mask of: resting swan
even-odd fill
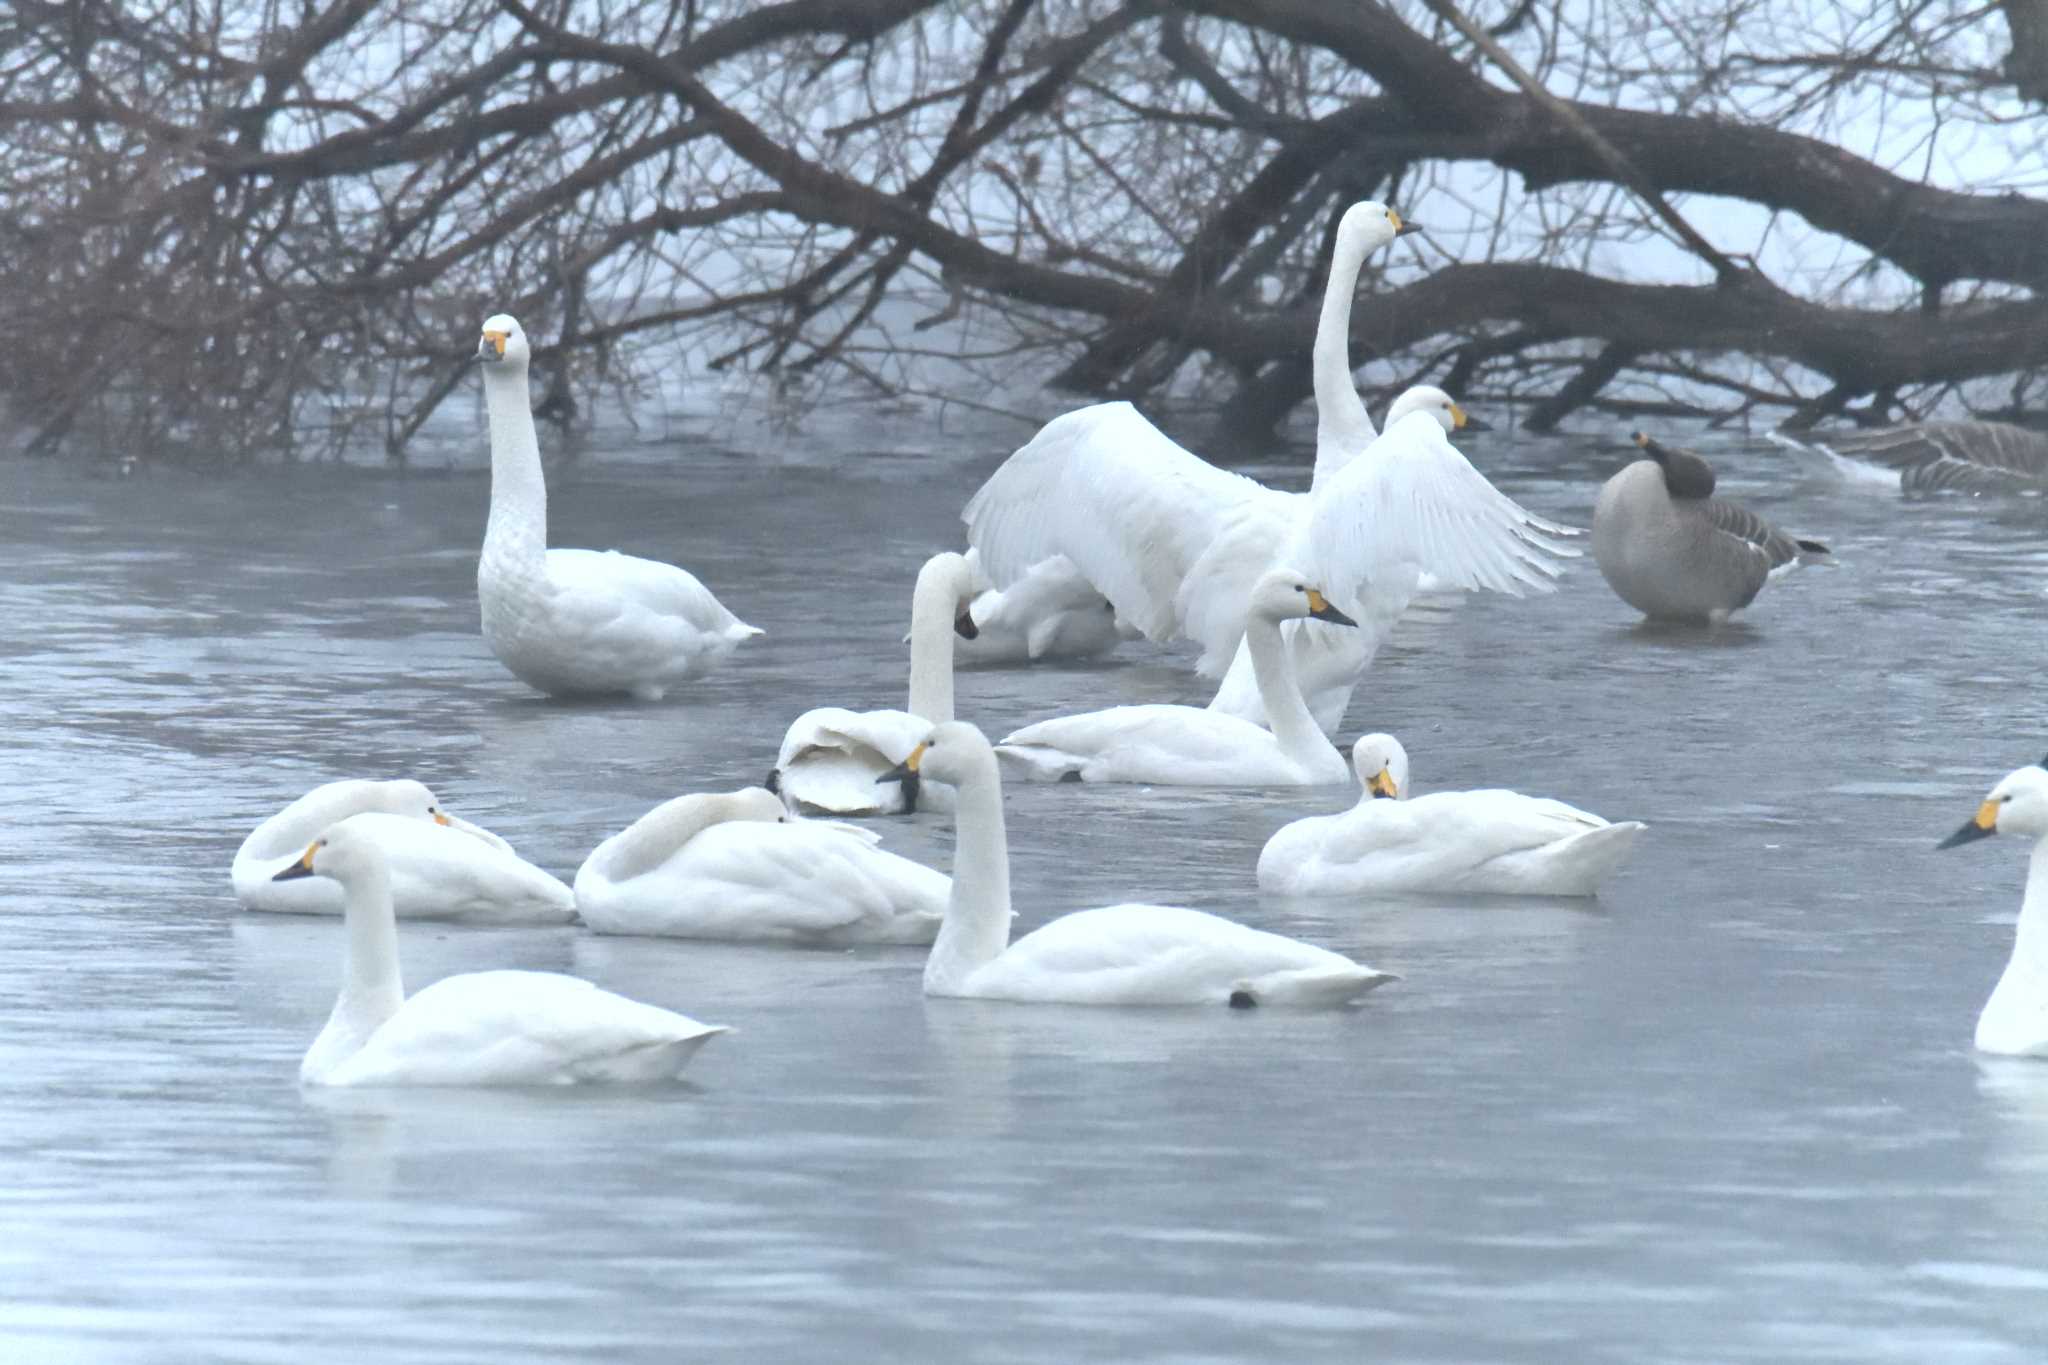
[[[517,321],[499,314],[485,321],[479,350],[488,409],[492,466],[491,508],[477,573],[483,632],[493,652],[520,681],[553,697],[619,693],[656,701],[676,683],[703,673],[727,658],[741,641],[762,632],[740,621],[691,574],[675,566],[619,553],[547,548],[546,491],[528,393],[529,342]]]
[[[1973,1041],[1978,1050],[1993,1054],[2048,1057],[2048,772],[2044,763],[2016,769],[1992,788],[1973,818],[1937,846],[1946,849],[1998,834],[2017,834],[2034,839],[2027,881],[2010,958],[1978,1020]]]
[[[876,835],[829,822],[793,819],[775,794],[757,786],[732,793],[684,795],[665,802],[596,847],[575,876],[575,903],[584,922],[595,932],[746,941],[769,940],[824,944],[882,943],[929,944],[937,932],[949,892],[948,877],[877,847]]]
[[[1280,636],[1281,620],[1316,619],[1349,625],[1351,619],[1329,604],[1318,589],[1287,569],[1273,569],[1257,580],[1250,594],[1246,636],[1272,730],[1214,710],[1166,704],[1128,705],[1035,723],[1005,737],[995,751],[1015,774],[1029,779],[1197,785],[1305,785],[1343,781],[1345,764],[1310,714],[1295,679],[1292,659]]]
[[[1394,978],[1323,949],[1190,909],[1127,903],[1062,915],[1011,945],[1009,871],[1001,782],[994,753],[978,729],[961,721],[933,727],[894,775],[947,782],[957,790],[955,875],[945,917],[923,973],[926,995],[1026,1002],[1101,1005],[1339,1006]]]
[[[786,730],[768,786],[793,807],[843,815],[863,815],[946,808],[947,794],[912,783],[895,792],[877,786],[875,779],[899,764],[933,723],[954,718],[953,638],[957,634],[971,639],[977,628],[966,613],[977,592],[971,567],[961,554],[944,551],[931,557],[920,569],[912,596],[908,710],[883,709],[857,712],[837,707],[816,708],[801,715]]]
[[[965,557],[979,590],[965,613],[976,631],[972,636],[956,635],[952,648],[955,666],[1013,664],[1093,656],[1113,647],[1126,636],[1112,605],[1062,556],[1051,556],[1032,566],[1005,590],[992,587],[978,568],[978,553],[970,548]]]
[[[1436,892],[1570,896],[1593,896],[1599,884],[1625,857],[1645,825],[1634,821],[1615,824],[1561,802],[1497,789],[1433,793],[1407,800],[1409,759],[1399,741],[1384,733],[1362,736],[1353,747],[1353,767],[1362,789],[1358,803],[1346,813],[1300,819],[1278,830],[1264,846],[1257,864],[1258,885],[1266,891],[1305,895]]]
[[[463,918],[505,923],[561,923],[571,919],[576,911],[571,890],[554,877],[522,859],[497,835],[443,812],[433,792],[417,781],[345,780],[316,787],[258,825],[237,850],[230,873],[236,898],[248,910],[316,914],[342,914],[341,888],[322,879],[276,883],[274,874],[294,864],[312,838],[350,816],[363,815],[383,846],[396,915],[406,918]]]
[[[407,1000],[400,973],[389,869],[379,836],[364,823],[378,817],[357,815],[339,823],[311,843],[300,858],[274,876],[280,882],[321,875],[341,883],[348,937],[342,988],[329,1020],[300,1064],[302,1085],[527,1085],[665,1080],[677,1075],[707,1038],[727,1030],[602,990],[586,980],[554,973],[512,970],[467,973],[441,979]]]

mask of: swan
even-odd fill
[[[573,893],[560,880],[522,859],[497,835],[444,812],[431,789],[414,780],[343,780],[319,785],[258,825],[242,843],[233,860],[230,876],[238,902],[247,910],[338,915],[344,908],[340,888],[326,881],[276,883],[274,874],[296,862],[309,840],[350,816],[361,815],[382,842],[396,915],[407,918],[464,918],[497,922],[566,923],[575,913]]]
[[[374,815],[348,817],[311,842],[300,858],[274,876],[280,882],[319,875],[340,882],[348,937],[342,988],[329,1020],[301,1062],[299,1080],[308,1085],[512,1085],[652,1081],[675,1077],[707,1038],[727,1030],[602,990],[587,980],[554,973],[500,969],[447,977],[406,999],[400,974],[390,871]]]
[[[945,793],[906,783],[894,801],[887,799],[874,779],[902,761],[933,723],[954,718],[952,642],[956,634],[971,639],[977,628],[966,613],[977,592],[972,568],[961,553],[945,552],[930,557],[920,569],[913,589],[908,708],[855,711],[838,707],[815,708],[799,716],[786,730],[768,786],[795,809],[813,809],[837,815],[862,815],[945,808]]]
[[[490,513],[478,567],[482,630],[494,654],[523,683],[553,697],[626,693],[643,700],[659,700],[668,689],[721,663],[741,641],[762,632],[733,616],[694,576],[677,566],[609,551],[548,548],[545,485],[528,393],[529,342],[516,319],[500,314],[485,320],[479,351],[488,410],[492,471]]]
[[[1782,431],[1769,433],[1769,440],[1803,457],[1817,457],[1832,472],[1851,482],[1882,485],[1913,492],[1947,490],[1996,491],[2048,487],[2048,435],[2004,422],[1969,420],[1914,423],[1875,430],[1793,435]]]
[[[1711,496],[1716,482],[1712,467],[1694,452],[1670,447],[1638,431],[1631,437],[1645,455],[1611,477],[1600,491],[1593,514],[1592,545],[1596,565],[1610,586],[1626,603],[1654,619],[1720,622],[1752,601],[1773,571],[1828,555],[1828,548],[1819,542],[1794,539],[1741,505]]]
[[[2041,763],[2014,770],[1993,787],[1973,818],[1937,846],[1946,849],[2001,833],[2025,835],[2035,839],[2012,954],[1978,1020],[1973,1041],[1978,1050],[1993,1054],[2048,1057],[2048,770],[2048,758]]]
[[[979,590],[965,613],[975,629],[974,635],[957,635],[952,645],[955,666],[1012,664],[1087,657],[1103,653],[1134,632],[1121,625],[1112,604],[1097,591],[1064,556],[1051,556],[1033,565],[1007,589],[996,589],[979,570],[979,554],[970,547],[965,556]]]
[[[1408,799],[1408,756],[1398,740],[1384,733],[1361,737],[1353,747],[1353,767],[1363,790],[1357,805],[1345,813],[1299,819],[1276,832],[1261,850],[1256,876],[1261,890],[1304,895],[1417,892],[1454,892],[1588,897],[1626,855],[1646,825],[1634,821],[1613,823],[1562,802],[1498,789],[1441,792]]]
[[[733,793],[684,795],[665,802],[596,847],[575,876],[575,902],[585,924],[597,932],[730,940],[773,940],[823,944],[880,943],[929,944],[938,931],[949,891],[949,879],[939,872],[876,847],[876,835],[832,822],[792,819],[776,794],[755,786]]]
[[[1339,1006],[1394,978],[1332,952],[1196,910],[1127,903],[1066,914],[1010,944],[1009,870],[1001,782],[994,753],[979,730],[963,721],[935,726],[891,776],[946,782],[957,790],[955,868],[944,922],[928,957],[923,980],[926,995],[1026,1002],[1104,1005],[1168,1005],[1191,1004]]]
[[[1310,714],[1295,679],[1292,659],[1279,634],[1281,620],[1309,618],[1349,625],[1350,619],[1299,575],[1283,568],[1269,570],[1251,589],[1247,637],[1272,730],[1213,710],[1169,704],[1128,705],[1038,722],[1004,737],[995,751],[1014,773],[1027,779],[1198,785],[1305,785],[1343,781],[1345,764]]]

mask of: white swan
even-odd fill
[[[738,620],[692,574],[675,566],[619,553],[547,548],[546,491],[528,393],[529,342],[517,321],[498,314],[485,321],[480,349],[489,419],[492,472],[490,515],[477,571],[483,633],[493,652],[518,679],[548,695],[628,694],[655,701],[674,685],[722,662],[741,641],[762,632]]]
[[[1351,619],[1330,605],[1318,589],[1288,569],[1272,569],[1251,589],[1246,636],[1272,730],[1214,710],[1166,704],[1129,705],[1039,722],[1006,736],[995,751],[1016,774],[1029,779],[1198,785],[1304,785],[1343,781],[1346,765],[1309,712],[1295,679],[1292,659],[1279,634],[1282,620],[1310,618],[1345,624]]]
[[[1978,1050],[1994,1054],[2048,1057],[2048,772],[2044,763],[2016,769],[1993,787],[1973,818],[1937,846],[1945,849],[2001,833],[2024,835],[2035,839],[2011,956],[1978,1020],[1973,1041]]]
[[[1001,665],[1087,657],[1105,652],[1134,631],[1122,626],[1113,607],[1063,556],[1051,556],[1032,566],[1006,589],[995,588],[979,570],[978,553],[970,548],[965,557],[979,589],[965,613],[975,629],[974,635],[956,635],[952,648],[955,665]]]
[[[1440,892],[1570,896],[1594,896],[1599,883],[1623,860],[1646,825],[1636,821],[1613,823],[1559,801],[1495,789],[1435,793],[1408,799],[1408,754],[1392,735],[1372,734],[1360,738],[1353,747],[1353,767],[1362,787],[1360,801],[1348,812],[1293,821],[1275,833],[1264,846],[1257,864],[1258,885],[1266,891],[1306,895],[1351,895],[1365,893]]]
[[[301,1062],[300,1083],[319,1085],[515,1085],[653,1081],[675,1077],[705,1040],[726,1029],[602,990],[586,980],[553,973],[501,969],[447,977],[406,999],[400,973],[389,869],[378,832],[365,826],[374,816],[351,816],[309,844],[301,858],[275,876],[279,882],[316,875],[336,879],[343,889],[348,937],[342,988],[329,1020]]]
[[[585,923],[596,932],[732,940],[772,940],[824,944],[932,942],[943,915],[950,886],[946,875],[876,847],[878,836],[843,825],[791,818],[776,795],[759,786],[732,793],[684,795],[664,803],[597,846],[575,876],[575,903]]]
[[[1066,914],[1010,945],[1009,870],[1001,783],[994,753],[977,728],[962,721],[936,726],[906,760],[899,773],[950,783],[958,792],[954,877],[945,919],[923,972],[925,994],[1025,1002],[1103,1005],[1165,1005],[1194,1004],[1340,1006],[1393,978],[1335,953],[1202,912],[1154,905],[1124,904]]]
[[[838,707],[817,708],[798,716],[785,733],[768,786],[792,806],[840,815],[863,815],[946,808],[947,793],[908,783],[899,793],[877,786],[875,779],[901,762],[934,723],[954,718],[953,638],[977,629],[962,617],[977,593],[971,567],[959,553],[943,552],[929,558],[920,570],[913,590],[908,710],[882,709],[858,712]]]
[[[238,902],[248,910],[335,915],[343,911],[341,888],[322,880],[276,883],[274,875],[297,861],[309,840],[350,816],[366,815],[384,848],[396,915],[408,918],[464,918],[499,922],[560,923],[574,917],[574,895],[560,880],[520,858],[501,837],[442,811],[433,792],[418,781],[344,780],[316,787],[258,825],[240,846],[232,862],[231,879]]]

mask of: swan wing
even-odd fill
[[[444,827],[430,820],[366,811],[351,818],[364,830],[374,832],[388,864],[394,912],[400,918],[464,919],[495,922],[564,923],[574,915],[574,897],[569,887],[551,874],[519,857],[503,840],[474,826]],[[233,871],[237,892],[244,906],[253,910],[332,914],[342,913],[340,885],[322,877],[278,883],[270,879],[298,858],[296,853],[266,859],[238,857]]]
[[[1007,736],[996,746],[997,755],[1018,775],[1039,780],[1068,780],[1068,773],[1095,782],[1146,782],[1183,785],[1252,785],[1302,782],[1298,766],[1287,761],[1271,732],[1238,717],[1194,707],[1145,703],[1038,721]]]
[[[559,621],[594,645],[665,639],[737,639],[760,632],[743,624],[696,577],[678,566],[611,551],[550,549],[545,560]]]
[[[930,732],[933,724],[906,711],[884,709],[859,712],[828,706],[803,713],[790,725],[779,748],[776,765],[779,788],[785,800],[809,808],[840,815],[875,814],[899,810],[902,794],[900,787],[875,781],[903,761]]]

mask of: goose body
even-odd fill
[[[321,875],[339,881],[344,894],[347,943],[342,988],[329,1020],[300,1064],[301,1084],[345,1086],[450,1085],[552,1085],[591,1082],[645,1082],[674,1078],[706,1040],[725,1029],[622,997],[577,977],[507,969],[446,977],[407,999],[400,974],[389,874],[378,833],[364,824],[376,817],[358,814],[328,829],[276,877],[280,882]]]
[[[483,632],[494,654],[521,682],[551,696],[626,694],[655,701],[681,681],[700,675],[726,659],[740,642],[762,632],[740,621],[694,576],[677,566],[610,551],[547,548],[546,491],[528,391],[529,343],[515,319],[500,314],[486,320],[480,352],[489,417],[492,466],[491,511],[477,571]]]
[[[928,958],[923,980],[926,995],[1025,1002],[1097,1005],[1340,1006],[1393,978],[1330,951],[1190,909],[1140,904],[1117,905],[1063,915],[1012,944],[1006,834],[997,759],[980,732],[964,722],[935,726],[904,769],[952,785],[958,793],[954,878],[943,926]]]
[[[1636,821],[1613,823],[1562,802],[1498,789],[1445,792],[1407,798],[1407,753],[1391,735],[1363,736],[1353,748],[1353,765],[1361,784],[1361,800],[1348,812],[1297,820],[1273,834],[1261,852],[1256,873],[1261,890],[1298,895],[1343,895],[1434,892],[1588,897],[1624,858],[1646,826]]]
[[[560,880],[520,858],[501,837],[442,811],[432,791],[416,781],[345,780],[316,787],[261,823],[243,842],[232,861],[231,878],[238,902],[247,910],[330,915],[343,913],[341,887],[326,878],[275,882],[274,875],[295,863],[313,837],[350,816],[362,816],[364,832],[374,834],[384,850],[395,914],[404,918],[464,919],[505,923],[563,923],[574,917],[574,895]]]
[[[1636,460],[1607,480],[1594,508],[1592,542],[1595,560],[1605,580],[1624,601],[1651,619],[1719,622],[1752,602],[1774,570],[1829,553],[1819,542],[1796,540],[1741,505],[1711,496],[1716,480],[1710,465],[1694,453],[1666,446],[1638,432],[1635,440],[1649,458]]]
[[[666,802],[596,847],[575,877],[575,899],[584,922],[598,933],[831,944],[874,943],[930,944],[939,929],[951,883],[945,875],[879,848],[876,836],[843,825],[790,818],[777,796],[760,787],[734,793],[685,795]]]
[[[1808,433],[1798,436],[1776,431],[1769,436],[1775,443],[1814,461],[1848,482],[1880,485],[1912,492],[1955,490],[1982,492],[2048,489],[2048,435],[2003,422],[1969,420],[1914,423],[1874,430]]]
[[[1998,1055],[2048,1057],[2048,772],[2039,764],[2014,771],[1992,788],[1974,817],[1937,846],[1946,849],[1998,834],[2016,834],[2033,839],[2029,870],[2010,957],[1977,1021],[1973,1043],[1978,1050]]]

